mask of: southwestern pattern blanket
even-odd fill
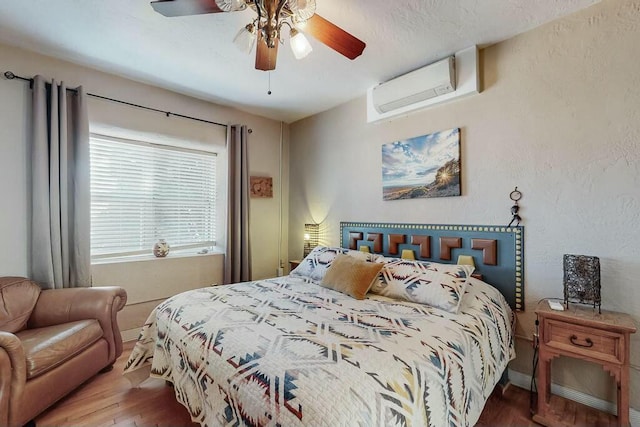
[[[301,425],[328,426],[346,425],[381,426],[466,426],[475,424],[487,399],[510,360],[515,356],[511,325],[513,314],[500,293],[481,281],[470,279],[458,315],[432,307],[371,294],[363,301],[292,277],[206,288],[180,294],[159,305],[145,324],[124,372],[134,382],[150,374],[173,382],[177,399],[189,410],[194,421],[204,425],[292,426]]]

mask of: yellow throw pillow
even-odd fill
[[[356,299],[362,300],[376,280],[384,264],[364,261],[348,255],[340,254],[335,259],[326,273],[321,282],[321,286],[335,290],[349,295]]]

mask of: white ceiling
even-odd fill
[[[472,45],[486,46],[498,42],[595,3],[600,0],[317,0],[317,13],[364,41],[367,46],[362,56],[352,62],[312,39],[313,52],[303,60],[296,61],[287,44],[279,49],[277,69],[271,73],[271,95],[267,95],[269,73],[254,70],[254,55],[247,56],[236,49],[232,41],[238,30],[252,20],[253,12],[249,9],[239,12],[167,18],[153,11],[148,0],[0,0],[0,41],[214,102],[286,122],[291,122],[328,109],[364,94],[369,87],[422,66]],[[2,63],[2,71],[11,70],[11,64]]]

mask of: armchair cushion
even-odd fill
[[[40,287],[29,279],[18,277],[0,277],[0,330],[7,332],[14,333],[24,329],[38,300],[40,293]]]
[[[82,320],[95,319],[99,322],[109,346],[109,358],[113,363],[122,352],[122,340],[117,323],[117,314],[125,305],[127,298],[125,290],[119,287],[94,287],[90,288],[82,288],[50,289],[42,291],[37,303],[27,324],[28,329],[38,328]]]
[[[24,330],[15,334],[22,343],[26,358],[27,380],[42,374],[62,364],[87,348],[103,336],[103,332],[98,321],[93,319],[72,322],[47,327]]]

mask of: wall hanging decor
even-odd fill
[[[250,196],[253,198],[273,198],[273,181],[271,177],[256,177],[252,176],[250,179]]]
[[[461,196],[460,175],[460,129],[456,128],[382,145],[382,166],[383,200],[395,200],[419,198]]]
[[[522,193],[518,190],[517,185],[514,190],[510,194],[510,199],[515,202],[511,209],[512,218],[508,226],[519,226],[522,219],[519,214],[519,206],[518,202],[522,197]]]

